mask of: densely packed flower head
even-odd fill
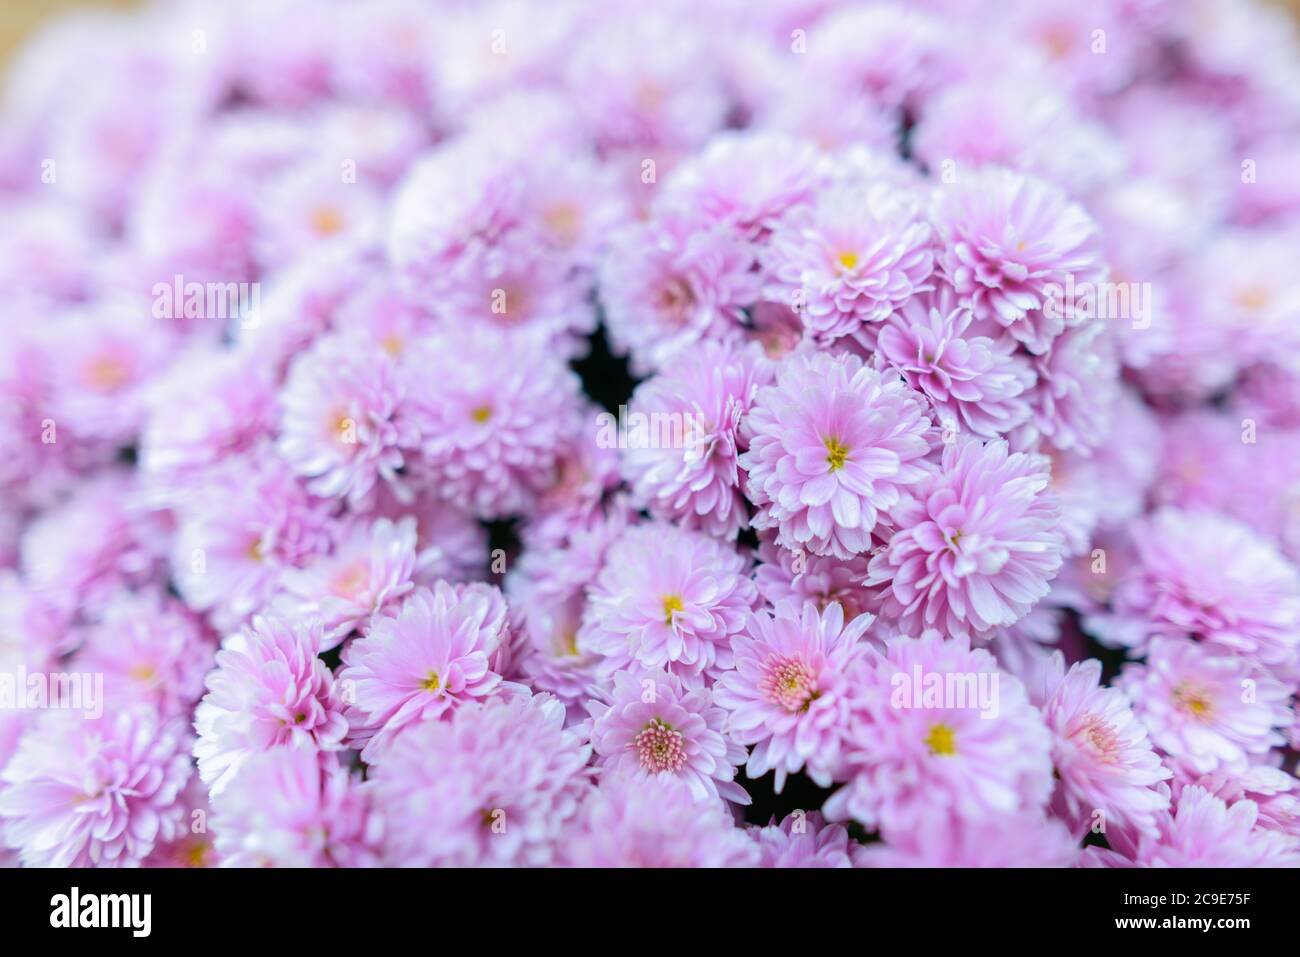
[[[13,62],[0,121],[0,291],[0,862],[36,866],[1292,866],[1300,864],[1300,282],[1293,260],[1300,233],[1300,41],[1280,13],[1239,0],[1073,2],[628,0],[197,0],[57,21]]]

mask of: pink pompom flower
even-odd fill
[[[181,721],[162,719],[149,705],[139,705],[88,722],[75,712],[51,712],[26,733],[0,778],[0,824],[7,844],[19,850],[23,864],[33,867],[131,866],[140,864],[159,843],[173,840],[185,824],[181,794],[192,772],[189,750],[192,739]]]
[[[259,617],[247,628],[229,638],[216,656],[217,668],[207,678],[208,693],[197,707],[194,720],[199,739],[194,749],[200,776],[216,798],[250,757],[265,751],[304,743],[322,752],[340,750],[348,726],[332,673],[317,656],[325,636],[319,624],[290,624],[279,619]]]
[[[385,862],[397,866],[547,866],[563,851],[563,837],[590,788],[589,749],[577,732],[564,729],[565,709],[553,697],[523,694],[467,704],[446,721],[424,721],[399,735],[369,784],[374,801],[386,818]]]
[[[930,450],[932,425],[924,398],[906,386],[896,372],[877,373],[854,355],[801,351],[778,364],[775,384],[761,389],[741,429],[749,436],[749,449],[738,458],[747,475],[746,491],[759,510],[753,523],[759,529],[776,528],[781,546],[846,559],[869,549],[880,513],[896,507],[905,491],[923,480],[933,469],[925,459]]]
[[[1007,442],[998,440],[984,444],[973,438],[961,437],[944,448],[941,471],[890,515],[898,526],[885,547],[871,559],[868,584],[886,586],[882,614],[897,619],[903,632],[915,633],[934,626],[954,635],[990,636],[994,628],[1012,626],[1046,595],[1062,561],[1062,540],[1058,527],[1059,505],[1048,489],[1049,465],[1046,457],[1008,451]]]
[[[762,610],[750,616],[744,633],[731,639],[736,668],[721,675],[713,689],[714,701],[729,712],[726,729],[735,740],[752,747],[747,766],[749,778],[757,778],[775,769],[775,791],[781,792],[787,775],[806,768],[810,777],[822,787],[828,787],[839,764],[842,739],[851,719],[850,672],[869,647],[861,638],[874,617],[865,613],[846,623],[843,609],[834,602],[821,611],[810,602],[800,607],[793,603],[778,606],[774,615]]]
[[[708,688],[688,686],[678,677],[663,671],[616,671],[607,701],[589,700],[590,736],[603,777],[629,776],[638,780],[665,775],[683,780],[699,802],[722,798],[744,806],[752,802],[749,795],[735,780],[737,766],[745,760],[744,747],[722,734],[727,713],[716,705]]]
[[[589,604],[578,640],[578,648],[607,656],[615,667],[635,662],[646,668],[666,667],[681,674],[695,676],[731,666],[730,638],[741,630],[747,613],[757,602],[757,590],[747,574],[747,561],[736,549],[700,533],[658,523],[631,527],[609,546],[602,569],[588,593]]]
[[[499,592],[489,586],[455,586],[439,581],[432,590],[421,589],[412,594],[397,613],[374,619],[368,634],[346,646],[343,657],[344,667],[338,674],[339,686],[348,690],[351,743],[364,744],[363,759],[374,763],[402,728],[421,720],[441,718],[464,703],[494,694],[500,689],[502,677],[492,669],[490,659],[505,640],[506,608]]]

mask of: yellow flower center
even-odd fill
[[[668,595],[663,598],[663,606],[665,617],[665,624],[671,625],[674,612],[679,612],[683,611],[684,607],[681,596],[675,595]]]
[[[849,449],[835,438],[829,437],[823,440],[828,453],[826,460],[832,473],[844,467]]]
[[[489,406],[484,405],[476,408],[471,413],[471,417],[474,422],[481,424],[486,423],[491,417],[492,411]]]
[[[1208,719],[1213,708],[1212,703],[1207,693],[1202,689],[1190,686],[1186,684],[1180,684],[1173,690],[1173,698],[1176,705],[1179,709],[1199,719]]]
[[[129,373],[125,365],[114,357],[105,356],[93,360],[89,365],[86,375],[89,385],[101,392],[114,392],[124,386],[129,380]]]
[[[440,679],[437,672],[430,672],[428,676],[420,685],[421,689],[432,693],[438,691],[440,687]]]
[[[313,210],[311,216],[311,226],[314,232],[321,236],[330,236],[339,232],[344,226],[343,218],[337,209],[331,206],[321,206]]]
[[[851,271],[856,268],[859,261],[859,256],[853,252],[843,252],[837,257],[837,261],[845,271]]]
[[[932,754],[940,756],[951,756],[956,754],[955,733],[951,727],[942,723],[933,725],[924,743],[929,747]]]

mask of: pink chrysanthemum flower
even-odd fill
[[[252,756],[214,802],[211,824],[222,867],[360,867],[376,865],[378,847],[382,834],[382,823],[354,777],[331,756],[326,762],[310,745],[299,745]]]
[[[448,290],[449,268],[469,249],[495,241],[519,221],[523,183],[515,162],[502,152],[497,143],[489,138],[462,136],[444,142],[418,160],[392,194],[386,240],[387,256],[404,286],[425,301],[432,301]]]
[[[852,866],[850,854],[851,843],[847,829],[840,825],[826,823],[819,812],[794,811],[778,823],[775,819],[766,827],[749,829],[747,833],[759,846],[761,853],[759,866],[786,868],[846,868]]]
[[[438,484],[442,497],[482,518],[494,518],[525,511],[553,478],[561,436],[574,433],[580,410],[578,379],[561,360],[532,337],[518,333],[509,336],[480,329],[443,334],[426,340],[415,364],[420,373],[412,388],[413,416],[421,432],[429,480]]]
[[[171,841],[182,829],[184,810],[179,798],[192,772],[189,750],[191,739],[181,721],[160,719],[152,707],[142,706],[104,715],[99,721],[84,721],[79,713],[51,712],[26,733],[0,778],[0,821],[6,843],[20,851],[23,864],[32,867],[132,866],[141,863],[159,842]]]
[[[1056,525],[1060,512],[1055,497],[1048,491],[1049,467],[1046,457],[1010,452],[1004,440],[983,444],[975,439],[962,437],[944,447],[941,472],[890,515],[898,527],[883,550],[871,559],[868,584],[887,586],[882,614],[897,618],[904,633],[937,626],[949,634],[988,637],[994,628],[1013,625],[1049,592],[1049,583],[1061,566],[1062,540]]]
[[[599,293],[610,342],[619,353],[630,353],[632,370],[642,376],[663,367],[683,350],[705,339],[738,338],[744,322],[744,309],[759,300],[760,291],[753,244],[727,226],[708,226],[692,213],[670,209],[648,223],[631,225],[613,236],[599,270]]]
[[[215,866],[220,863],[215,847],[215,835],[208,827],[211,811],[207,789],[197,775],[191,774],[188,783],[181,793],[179,801],[182,809],[182,827],[170,840],[159,841],[150,855],[143,863],[144,868],[202,868]]]
[[[126,593],[105,608],[102,619],[89,628],[84,643],[74,659],[78,671],[104,675],[104,706],[114,712],[145,701],[154,705],[164,717],[187,717],[203,693],[205,675],[212,664],[217,648],[198,618],[174,600],[165,600],[153,593]]]
[[[283,173],[265,185],[260,207],[257,251],[260,261],[270,267],[282,266],[296,258],[311,254],[314,247],[330,245],[339,246],[372,242],[377,238],[382,217],[382,199],[365,178],[356,177],[350,183],[342,176],[337,162],[308,161]]]
[[[809,141],[771,132],[725,131],[712,138],[700,153],[687,159],[673,169],[664,186],[663,204],[703,215],[710,223],[727,223],[742,235],[756,238],[768,233],[782,216],[795,205],[811,201],[820,185],[824,185],[829,166],[826,156]]]
[[[585,337],[595,329],[595,315],[590,302],[589,281],[573,272],[571,264],[543,246],[538,236],[522,229],[513,231],[491,246],[477,247],[459,258],[449,271],[450,288],[430,306],[431,313],[452,330],[470,324],[492,327],[506,333],[525,329],[536,334],[541,348],[568,356],[578,356],[587,351]]]
[[[841,741],[851,719],[849,675],[855,661],[866,655],[867,644],[860,639],[874,617],[864,613],[846,624],[844,611],[835,603],[820,611],[810,601],[801,607],[792,603],[777,607],[775,615],[762,610],[750,616],[744,633],[731,639],[736,668],[721,675],[713,689],[714,702],[729,712],[726,728],[733,739],[752,748],[747,765],[748,776],[755,779],[775,769],[775,791],[781,792],[787,775],[806,768],[810,777],[822,787],[828,787],[839,764]]]
[[[875,612],[880,604],[875,591],[864,585],[868,571],[868,560],[863,556],[843,561],[831,557],[810,555],[781,548],[765,538],[760,541],[758,553],[760,563],[755,571],[755,581],[761,597],[772,606],[793,598],[797,607],[810,600],[819,610],[824,610],[832,603],[839,603],[848,621],[865,612]]]
[[[968,431],[983,438],[993,438],[1010,432],[1029,418],[1031,411],[1025,395],[1036,379],[1026,359],[1014,354],[1014,342],[978,335],[972,327],[973,314],[965,307],[957,305],[947,284],[934,294],[915,297],[904,304],[880,330],[877,339],[877,361],[897,369],[911,387],[924,394],[934,404],[939,424],[946,429]]]
[[[412,579],[418,584],[432,586],[439,578],[455,583],[479,579],[488,564],[488,537],[486,529],[465,512],[437,498],[435,489],[420,489],[409,502],[399,499],[391,487],[383,486],[377,495],[373,514],[399,524],[408,517],[413,517],[416,524],[416,561]]]
[[[505,640],[506,608],[499,592],[489,586],[454,586],[438,581],[432,590],[415,591],[397,613],[373,620],[369,633],[346,647],[338,680],[349,704],[350,742],[364,744],[363,759],[373,763],[405,726],[421,720],[440,718],[467,702],[494,694],[501,688],[501,675],[492,670],[490,659]]]
[[[778,365],[775,385],[761,388],[741,430],[749,436],[749,449],[738,458],[747,475],[746,491],[759,510],[752,524],[759,529],[776,528],[781,546],[846,559],[867,550],[880,513],[896,507],[903,492],[933,471],[927,463],[932,426],[924,399],[905,385],[897,373],[877,373],[854,355],[804,351],[786,358]]]
[[[72,496],[28,520],[18,544],[19,563],[26,584],[39,595],[71,613],[91,618],[125,590],[155,582],[164,563],[158,550],[166,540],[168,529],[165,519],[145,507],[131,472],[107,468],[75,485]]]
[[[352,503],[364,502],[377,481],[395,482],[405,461],[404,451],[417,445],[419,437],[413,424],[402,412],[405,385],[392,358],[378,349],[368,350],[342,338],[328,338],[318,341],[311,350],[294,361],[281,396],[283,411],[278,449],[297,474],[310,478],[309,490],[324,497],[345,497]]]
[[[589,605],[577,647],[607,656],[616,668],[633,661],[647,668],[667,667],[684,675],[698,675],[731,666],[730,638],[741,630],[747,612],[756,605],[757,591],[747,574],[747,561],[735,548],[699,533],[664,524],[653,523],[630,528],[609,547],[602,570],[589,592]]]
[[[623,670],[615,673],[607,702],[592,700],[586,706],[591,717],[590,736],[603,777],[628,776],[640,781],[648,777],[669,776],[683,780],[700,803],[720,798],[747,806],[752,799],[735,780],[737,767],[746,757],[743,747],[722,733],[727,713],[715,704],[708,688],[687,686],[682,680],[667,672]]]
[[[140,470],[167,493],[180,493],[201,471],[231,456],[248,450],[270,431],[274,417],[274,388],[269,376],[246,355],[236,352],[209,353],[200,352],[179,358],[175,370],[156,385],[151,395],[150,412],[141,437]]]
[[[194,750],[202,780],[208,785],[215,799],[250,757],[261,752],[305,743],[322,752],[340,750],[347,727],[342,701],[328,667],[317,656],[324,638],[320,624],[290,624],[276,619],[259,617],[246,629],[230,637],[216,657],[217,667],[207,678],[208,691],[195,712],[195,725],[199,738]]]
[[[1140,651],[1150,636],[1190,634],[1271,666],[1289,666],[1295,662],[1300,635],[1300,574],[1270,543],[1234,519],[1210,511],[1162,508],[1136,522],[1131,534],[1138,561],[1123,574],[1112,595],[1112,615],[1094,619],[1102,636]]]
[[[1097,319],[1073,326],[1057,337],[1046,355],[1035,357],[1033,365],[1036,376],[1035,387],[1027,392],[1026,397],[1033,408],[1033,433],[1046,437],[1054,448],[1087,455],[1107,438],[1119,389],[1118,368],[1111,334],[1104,321]]]
[[[864,824],[902,830],[921,824],[929,813],[944,812],[975,822],[1004,815],[1031,813],[1044,808],[1052,791],[1051,735],[1017,679],[999,671],[993,657],[981,649],[971,649],[965,638],[945,639],[935,631],[917,639],[891,639],[884,654],[873,652],[861,672],[855,715],[844,750],[847,785],[830,797],[823,811],[833,820],[856,819]]]
[[[942,249],[938,259],[939,270],[980,319],[992,318],[1009,330],[1010,334],[1037,355],[1047,351],[1051,342],[1076,317],[1074,304],[1060,299],[1072,274],[1076,285],[1101,279],[1100,247],[1095,223],[1081,207],[1071,202],[1061,190],[1040,180],[994,167],[958,177],[955,183],[937,190],[931,214]]]
[[[622,470],[639,505],[648,509],[654,517],[699,529],[721,538],[731,538],[748,523],[746,502],[739,488],[738,454],[741,450],[738,428],[742,416],[748,411],[758,388],[771,380],[770,365],[755,345],[741,350],[722,343],[706,342],[696,349],[683,353],[656,376],[641,384],[633,394],[628,413],[627,447],[622,453]],[[651,423],[650,429],[638,430],[637,421]],[[654,423],[669,423],[668,430],[653,427]]]
[[[1152,748],[1145,727],[1137,720],[1123,691],[1101,685],[1101,663],[1094,659],[1076,663],[1066,673],[1063,656],[1058,651],[1052,658],[1042,713],[1053,736],[1053,760],[1058,784],[1053,808],[1079,833],[1097,824],[1096,812],[1104,813],[1106,825],[1128,827],[1142,833],[1155,833],[1157,812],[1169,808],[1168,796],[1154,786],[1171,776]]]
[[[373,798],[386,819],[386,863],[399,866],[546,866],[564,850],[564,836],[584,796],[591,791],[589,761],[591,750],[577,733],[564,728],[565,709],[551,696],[525,694],[466,705],[447,721],[426,721],[399,735],[369,784]]]
[[[57,360],[52,364],[53,392],[48,413],[68,432],[108,443],[125,444],[134,437],[147,416],[151,384],[163,373],[175,345],[175,332],[141,309],[133,312],[126,303],[83,308],[51,319],[51,332],[58,344]]]
[[[764,291],[766,298],[794,307],[801,316],[806,333],[822,343],[858,332],[864,324],[882,322],[903,302],[926,288],[935,264],[930,227],[922,218],[917,199],[881,183],[861,188],[844,188],[823,193],[812,205],[795,208],[776,225],[762,259],[770,277]]]
[[[416,518],[408,517],[395,522],[382,517],[371,524],[358,521],[342,534],[333,554],[316,558],[303,569],[287,569],[280,581],[285,593],[279,600],[293,615],[321,621],[327,633],[323,651],[338,646],[354,629],[367,634],[374,617],[393,610],[414,586],[413,577],[417,561]]]
[[[1139,865],[1151,867],[1300,867],[1300,840],[1278,831],[1258,826],[1258,807],[1254,801],[1242,800],[1228,807],[1223,800],[1200,787],[1192,786],[1183,789],[1175,811],[1162,819],[1160,838],[1143,840],[1138,847],[1136,860]]]
[[[1059,868],[1075,866],[1079,859],[1079,845],[1063,823],[1039,813],[994,815],[974,821],[960,819],[944,811],[930,811],[917,826],[886,831],[883,842],[853,849],[855,866],[880,868]]]
[[[172,570],[178,590],[187,603],[196,610],[213,612],[215,624],[224,629],[237,627],[275,595],[281,574],[287,569],[304,565],[310,557],[327,551],[331,545],[326,505],[310,497],[277,456],[267,454],[230,460],[197,487],[190,487],[178,505],[178,526],[172,549]]]
[[[583,804],[577,821],[563,841],[563,863],[578,867],[705,868],[758,866],[761,853],[758,844],[736,825],[726,806],[713,800],[702,804],[683,781],[667,775],[636,779],[607,776]]]
[[[1241,770],[1286,741],[1282,729],[1289,728],[1293,720],[1287,687],[1244,658],[1216,652],[1211,648],[1184,638],[1153,638],[1145,664],[1126,664],[1118,683],[1133,700],[1135,712],[1149,730],[1152,742],[1170,757],[1172,764],[1203,774],[1221,768]]]

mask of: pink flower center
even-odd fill
[[[641,767],[650,773],[677,772],[685,765],[686,756],[681,733],[674,730],[662,720],[654,718],[639,732],[629,746],[636,750]]]
[[[803,661],[797,658],[778,657],[773,655],[765,663],[765,672],[758,684],[759,690],[769,702],[793,712],[806,710],[818,694],[816,687],[816,677]]]
[[[1118,737],[1113,727],[1097,715],[1090,713],[1083,715],[1077,728],[1071,737],[1077,742],[1084,744],[1097,757],[1106,763],[1114,763],[1120,749]]]

